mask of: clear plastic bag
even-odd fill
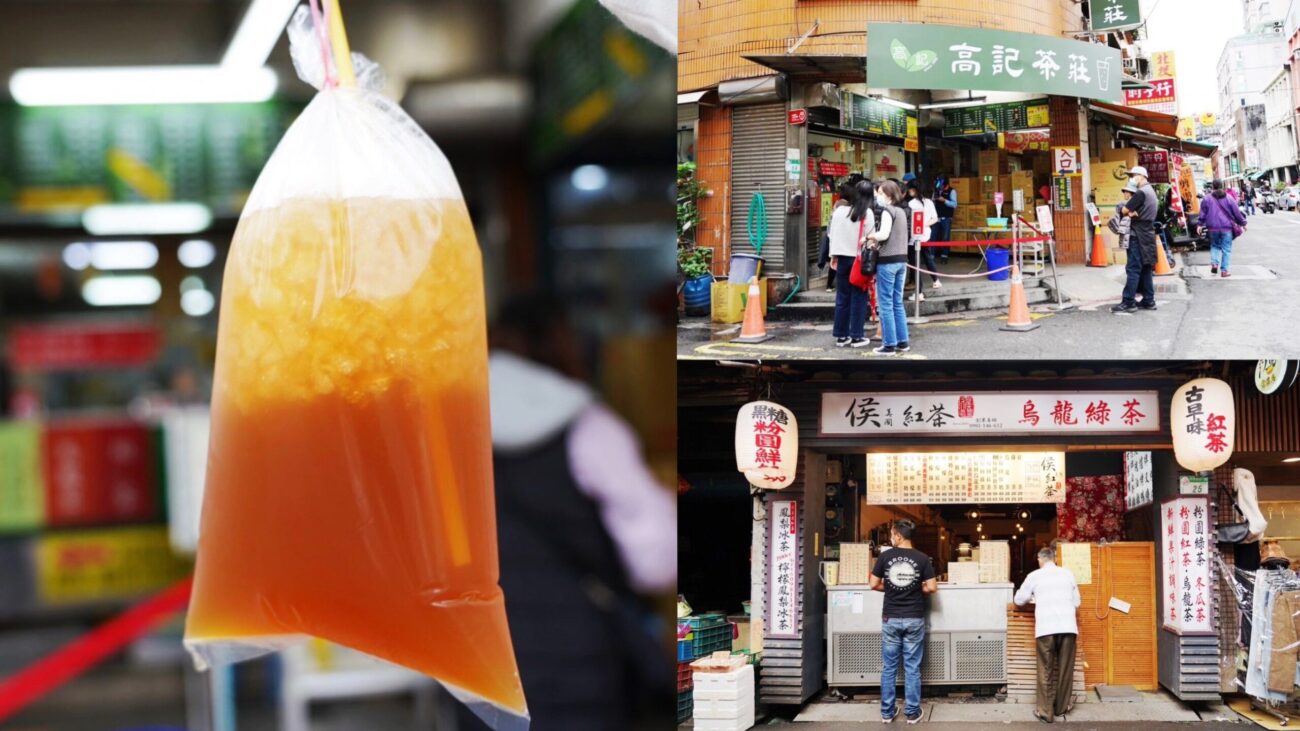
[[[1300,672],[1297,668],[1297,659],[1300,655],[1300,578],[1282,562],[1279,568],[1265,568],[1252,572],[1234,568],[1219,558],[1221,572],[1235,600],[1239,630],[1236,656],[1245,658],[1243,678],[1239,665],[1236,684],[1246,693],[1273,706],[1294,701]]]
[[[333,68],[306,8],[299,8],[289,30],[299,75],[321,90],[284,136],[255,185],[235,234],[224,278],[212,410],[211,442],[195,582],[184,640],[200,665],[243,659],[287,646],[305,636],[317,636],[434,677],[498,729],[526,729],[527,713],[498,584],[483,283],[479,248],[454,173],[437,147],[399,107],[378,94],[378,69],[356,54],[357,88],[334,88],[327,83]]]

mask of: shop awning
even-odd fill
[[[1201,157],[1208,158],[1217,150],[1217,146],[1153,133],[1126,125],[1119,128],[1121,136],[1135,141],[1153,145],[1165,149]]]
[[[709,90],[703,90],[705,91],[700,91],[681,93],[677,94],[677,103],[680,105],[694,103],[698,102]]]
[[[837,55],[824,55],[781,54],[779,55],[745,55],[745,59],[778,72],[787,74],[793,79],[815,78],[815,80],[842,83],[866,83],[866,59],[861,56]]]
[[[1095,101],[1091,101],[1088,108],[1094,112],[1106,117],[1118,125],[1133,127],[1170,138],[1176,139],[1178,120],[1176,116],[1124,106]]]
[[[1257,172],[1248,174],[1247,178],[1253,181],[1258,181],[1270,173],[1266,170],[1262,170]]]

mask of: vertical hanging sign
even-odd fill
[[[1140,5],[1139,0],[1089,0],[1089,11],[1091,22],[1091,29],[1095,31],[1108,30],[1118,30],[1138,27],[1141,23]]]
[[[1164,543],[1162,568],[1161,591],[1164,603],[1162,621],[1165,630],[1181,635],[1215,635],[1211,606],[1211,550],[1208,496],[1184,496],[1166,500],[1161,507],[1161,539]]]
[[[769,520],[769,584],[767,636],[777,638],[799,638],[798,603],[802,583],[798,570],[798,551],[799,541],[797,511],[798,507],[796,501],[774,501],[770,503]]]
[[[1125,495],[1126,511],[1131,511],[1149,504],[1153,501],[1153,488],[1152,455],[1151,451],[1137,451],[1133,452],[1125,452]]]

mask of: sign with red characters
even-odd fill
[[[1163,602],[1162,619],[1164,629],[1180,635],[1215,635],[1212,612],[1211,541],[1208,496],[1185,496],[1166,500],[1161,507],[1160,539],[1163,543],[1161,593]]]
[[[154,448],[149,430],[144,425],[128,421],[80,421],[49,424],[43,435],[43,459],[46,476],[46,524],[53,527],[130,522],[153,519],[158,513],[157,481]]]
[[[806,124],[808,115],[806,109],[795,109],[788,112],[788,121],[790,125],[802,125]]]
[[[921,433],[939,436],[969,436],[995,434],[1150,433],[1160,432],[1161,420],[1158,393],[1152,389],[1121,392],[1005,392],[985,393],[939,392],[917,393],[887,392],[863,393],[826,393],[822,395],[819,431],[821,435],[915,434]]]
[[[157,327],[147,324],[118,323],[98,325],[31,325],[14,327],[10,334],[8,345],[9,358],[14,368],[19,371],[34,371],[85,368],[131,366],[150,363],[156,358],[161,348],[161,335]]]

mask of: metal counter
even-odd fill
[[[924,684],[973,684],[1006,682],[1007,606],[1012,600],[1014,585],[1009,583],[965,584],[940,583],[938,593],[928,595],[927,634],[921,676]],[[840,585],[827,588],[827,683],[832,686],[880,685],[882,659],[881,614],[884,595],[864,585]],[[902,682],[901,661],[898,682]]]

